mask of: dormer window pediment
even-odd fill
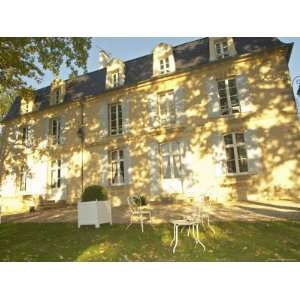
[[[153,51],[153,76],[157,76],[162,75],[176,71],[175,59],[174,58],[173,52],[173,48],[169,45],[162,43],[160,43]]]
[[[213,38],[209,38],[209,43],[210,61],[214,61],[226,58],[235,56],[237,53],[234,43],[233,37],[215,38],[211,37]]]

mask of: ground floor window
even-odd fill
[[[174,141],[176,142],[173,142],[161,144],[161,149],[162,167],[162,171],[163,179],[179,178],[181,177],[182,161],[180,146],[179,142]]]
[[[50,184],[52,189],[56,188],[60,188],[61,186],[61,160],[55,160],[51,162],[50,175]]]
[[[248,171],[248,162],[247,151],[245,142],[244,135],[243,133],[232,133],[224,135],[224,139],[226,155],[226,161],[227,173],[230,174],[234,174],[247,173]]]
[[[117,185],[124,184],[125,182],[125,167],[124,154],[124,150],[120,149],[116,150],[111,151],[111,184],[113,185]]]

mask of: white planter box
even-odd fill
[[[105,201],[98,201],[82,202],[78,202],[78,227],[80,228],[81,225],[95,225],[97,229],[101,225],[99,224],[108,223],[112,224],[111,204],[109,200]]]

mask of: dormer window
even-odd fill
[[[21,114],[26,114],[32,112],[33,108],[33,102],[32,100],[28,100],[22,99],[21,102],[21,109],[20,107]]]
[[[153,76],[158,76],[174,72],[176,71],[176,68],[175,61],[173,53],[173,48],[169,45],[162,43],[155,47],[153,51]]]
[[[64,81],[60,80],[54,80],[52,83],[51,90],[51,94],[50,105],[54,105],[58,104],[63,103],[64,99],[65,91],[65,85]]]
[[[218,41],[215,42],[215,46],[216,54],[218,59],[222,59],[230,56],[229,51],[229,47],[227,38],[222,40]]]
[[[160,74],[165,74],[170,72],[170,66],[169,57],[168,57],[164,59],[161,59],[160,62]]]
[[[218,37],[210,37],[209,39],[209,43],[210,61],[214,61],[226,58],[235,56],[237,53],[234,42],[234,39],[231,37],[226,37],[222,38]]]
[[[107,89],[119,87],[125,84],[125,64],[119,59],[115,58],[108,62],[107,66],[106,67],[106,87]]]

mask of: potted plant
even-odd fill
[[[133,196],[133,199],[136,205],[142,207],[147,205],[146,197],[143,195],[135,195],[137,196]]]
[[[80,202],[78,202],[78,227],[80,228],[81,225],[94,225],[99,229],[100,224],[107,223],[112,224],[111,203],[108,199],[107,192],[102,186],[94,185],[86,188],[82,194],[82,198]]]

